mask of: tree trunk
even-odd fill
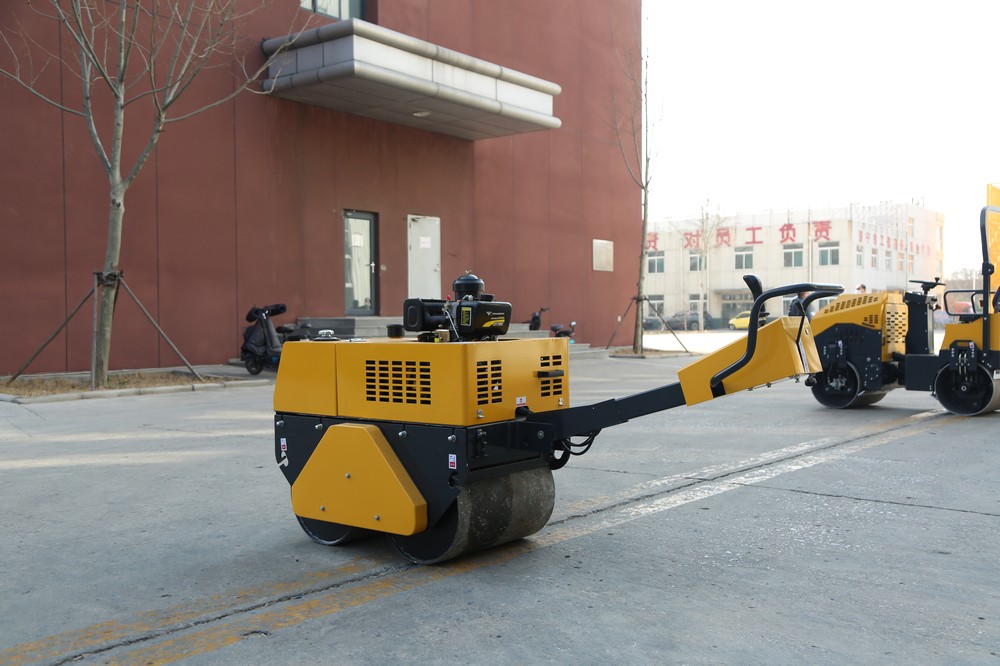
[[[119,266],[124,210],[124,190],[119,183],[113,186],[109,208],[107,243],[103,274],[98,282],[98,309],[94,344],[95,348],[93,376],[92,380],[95,387],[102,387],[106,385],[111,344],[112,328],[118,289],[117,273]]]
[[[648,186],[642,189],[643,200],[642,205],[642,221],[641,242],[639,275],[637,289],[634,336],[633,341],[633,353],[639,355],[643,350],[643,328],[645,296],[644,286],[647,267],[648,205]]]

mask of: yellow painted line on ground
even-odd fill
[[[63,658],[67,656],[98,650],[126,639],[164,632],[171,628],[238,611],[243,606],[259,603],[263,600],[280,599],[329,586],[347,577],[369,573],[377,566],[392,561],[387,558],[383,561],[359,558],[330,571],[312,572],[294,580],[279,582],[238,590],[226,595],[216,595],[197,602],[180,605],[160,611],[147,611],[137,614],[132,622],[107,621],[78,630],[57,634],[0,651],[0,665],[18,666]]]
[[[236,643],[245,638],[263,632],[270,633],[357,607],[451,577],[512,560],[532,547],[530,542],[521,542],[461,559],[443,566],[415,566],[393,574],[284,603],[274,608],[244,616],[227,623],[214,625],[109,658],[108,664],[142,664],[152,666],[171,663],[211,652]]]

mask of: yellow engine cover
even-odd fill
[[[817,336],[836,324],[855,324],[882,333],[881,361],[887,362],[892,360],[894,351],[902,354],[906,352],[905,341],[908,330],[907,309],[900,292],[883,292],[875,294],[855,294],[841,295],[821,310],[812,318],[811,325],[813,334]]]
[[[727,394],[822,370],[808,320],[802,325],[801,345],[796,343],[802,317],[783,317],[758,329],[755,353],[748,364],[721,382]],[[739,360],[743,356],[747,346],[747,340],[742,338],[682,368],[678,373],[686,405],[691,405],[710,400],[714,397],[710,382],[713,376]]]
[[[329,427],[291,488],[293,510],[296,516],[402,535],[411,535],[424,531],[427,526],[427,509],[426,502],[379,429],[371,424],[342,424]]]
[[[568,347],[566,338],[538,338],[481,342],[434,343],[400,340],[348,342],[301,341],[287,343],[283,349],[274,396],[275,412],[442,425],[468,426],[514,419],[516,409],[523,405],[534,411],[550,411],[570,406]]]

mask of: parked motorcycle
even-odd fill
[[[550,326],[550,330],[553,332],[555,337],[564,337],[569,338],[568,343],[573,345],[575,342],[573,336],[575,332],[576,321],[571,321],[570,327],[566,328],[561,324],[557,323]]]
[[[541,323],[542,313],[550,309],[545,307],[540,307],[537,311],[533,312],[529,321],[521,323],[529,323],[529,330],[533,331],[541,329]]]
[[[247,313],[246,321],[252,323],[244,329],[240,357],[249,373],[253,375],[260,374],[265,367],[275,367],[279,364],[283,342],[310,339],[311,331],[310,325],[306,323],[302,327],[286,324],[275,327],[272,318],[285,313],[287,309],[285,304],[279,303],[260,307],[253,306]]]

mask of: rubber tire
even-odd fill
[[[245,362],[245,366],[248,372],[252,375],[257,375],[261,373],[265,365],[265,359],[258,357],[254,357],[252,358],[248,358]]]

